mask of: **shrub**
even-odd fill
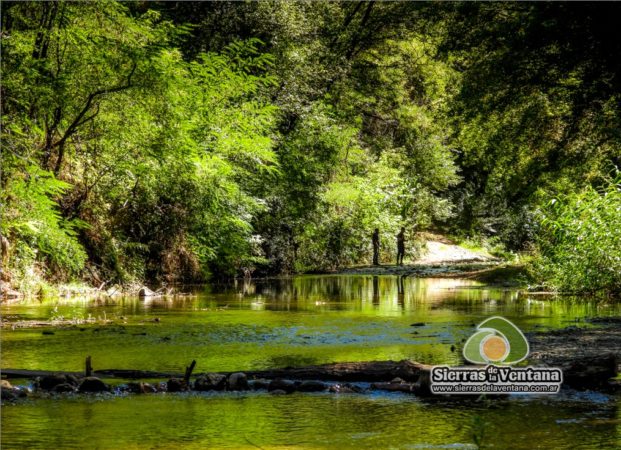
[[[540,225],[537,241],[538,256],[533,261],[534,268],[533,273],[539,274],[540,280],[556,289],[573,292],[590,292],[601,291],[611,293],[621,293],[621,176],[618,172],[615,178],[609,179],[600,190],[590,186],[579,192],[570,194],[551,200],[539,211]]]

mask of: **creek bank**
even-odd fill
[[[362,266],[352,267],[328,273],[342,275],[369,275],[376,276],[387,275],[405,277],[428,278],[453,278],[468,279],[496,286],[511,287],[524,286],[527,278],[525,268],[520,265],[509,264],[498,261],[467,261],[458,263],[413,264],[405,265]]]
[[[139,284],[117,285],[119,284],[110,285],[103,283],[98,287],[83,285],[56,285],[52,287],[51,292],[46,292],[40,291],[36,294],[26,295],[24,293],[10,287],[8,283],[0,281],[0,304],[7,304],[18,303],[28,298],[45,298],[54,297],[66,299],[73,298],[103,300],[123,297],[126,296],[136,296],[143,299],[152,299],[164,297],[181,297],[190,296],[194,294],[180,291],[178,287],[163,287],[153,290],[144,285]]]
[[[594,364],[601,364],[600,377],[604,377],[606,371],[618,373],[620,369],[621,357],[621,317],[598,317],[584,320],[562,329],[548,331],[541,333],[526,333],[531,349],[529,360],[532,364],[544,364],[566,368],[572,373],[580,374],[585,377],[596,377],[591,371]]]

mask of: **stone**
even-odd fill
[[[96,377],[85,377],[80,384],[78,388],[79,392],[106,392],[110,391],[109,386],[105,384],[102,380]]]
[[[248,390],[249,388],[247,377],[245,373],[239,372],[238,373],[234,373],[229,376],[227,383],[228,390],[235,391],[239,391]]]
[[[172,378],[168,380],[167,385],[167,391],[170,392],[179,392],[187,390],[187,385],[185,381],[185,380],[177,378]]]
[[[250,380],[249,383],[250,388],[254,390],[267,390],[271,381],[264,379],[257,379],[255,380]]]
[[[67,383],[67,376],[60,374],[56,374],[52,375],[47,375],[39,378],[37,384],[40,389],[47,390],[52,390],[56,386],[62,384]]]
[[[127,384],[127,391],[137,394],[155,393],[157,391],[156,387],[148,383],[140,382],[131,382]]]
[[[297,385],[297,390],[301,392],[319,392],[324,391],[328,389],[328,385],[320,381],[312,380],[307,380],[302,382],[298,387]]]
[[[149,297],[154,296],[157,294],[146,286],[144,286],[140,288],[138,292],[139,297]]]
[[[269,391],[271,395],[285,395],[288,393],[285,391],[280,389],[276,389],[276,390]]]
[[[359,393],[363,391],[360,387],[347,383],[343,384],[338,384],[330,386],[329,391],[329,392],[336,393]]]
[[[74,375],[70,374],[67,374],[66,376],[65,374],[66,382],[76,387],[80,384],[80,380]]]
[[[16,390],[8,388],[2,387],[0,389],[0,398],[3,402],[6,401],[14,401],[18,399],[19,397],[16,391]]]
[[[276,379],[272,380],[268,386],[268,391],[273,391],[280,390],[284,391],[288,393],[294,392],[296,388],[296,385],[292,380]]]
[[[14,386],[7,380],[1,380],[0,391],[0,397],[2,401],[13,401],[27,396],[27,391]]]
[[[73,385],[69,383],[61,383],[63,384],[55,385],[51,392],[60,393],[75,392],[77,388]]]
[[[226,377],[223,375],[215,373],[210,373],[199,376],[194,383],[194,389],[198,391],[225,390],[224,389],[226,386]]]
[[[157,388],[154,386],[148,383],[141,383],[142,394],[143,393],[155,393],[157,392]]]

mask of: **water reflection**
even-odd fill
[[[515,290],[492,288],[467,280],[374,276],[308,276],[269,280],[241,281],[234,284],[195,288],[192,296],[148,299],[122,298],[96,301],[78,300],[47,300],[0,307],[4,320],[98,319],[99,323],[75,325],[44,336],[39,329],[2,330],[2,366],[54,370],[81,370],[85,355],[92,355],[95,368],[129,368],[180,371],[194,358],[199,371],[242,370],[343,361],[399,359],[408,358],[428,363],[460,363],[460,346],[480,320],[491,315],[504,315],[526,331],[565,326],[587,317],[621,314],[620,305],[587,298],[543,299],[519,295]],[[375,394],[370,396],[310,394],[281,397],[250,393],[177,396],[152,396],[110,399],[41,400],[2,408],[2,448],[194,448],[306,447],[311,448],[428,448],[436,446],[469,448],[473,441],[473,416],[484,424],[485,446],[500,448],[532,448],[534,442],[545,448],[573,448],[578,442],[585,448],[613,448],[620,440],[618,398],[595,398],[589,393],[570,399],[521,399],[491,403],[424,403],[410,396]],[[102,325],[103,319],[113,320],[113,324]]]
[[[379,304],[380,300],[379,291],[379,277],[377,276],[373,276],[373,299],[372,301],[374,306],[380,305]]]
[[[136,449],[159,448],[357,448],[476,448],[473,443],[476,436],[486,448],[515,449],[548,448],[617,448],[620,439],[618,402],[611,400],[601,403],[567,399],[529,400],[498,400],[493,403],[473,402],[426,403],[410,396],[396,395],[369,396],[357,395],[296,394],[285,396],[252,393],[236,395],[218,393],[203,395],[156,395],[102,400],[43,400],[32,403],[2,408],[2,448],[46,449],[51,448],[129,448]]]
[[[287,365],[351,360],[414,359],[428,363],[460,363],[460,343],[470,335],[476,323],[491,315],[504,315],[526,331],[566,326],[585,317],[620,314],[619,305],[587,299],[562,298],[544,301],[519,295],[516,290],[491,288],[469,280],[443,279],[423,279],[387,276],[304,276],[264,280],[243,280],[233,284],[194,288],[191,296],[153,298],[146,300],[123,298],[94,301],[49,300],[1,307],[4,319],[19,320],[62,318],[76,321],[76,325],[44,336],[39,329],[5,330],[2,334],[3,367],[80,370],[85,355],[91,354],[98,367],[134,368],[160,370],[178,370],[194,359],[209,370],[242,370]],[[89,317],[97,319],[97,323],[84,325],[79,322]],[[113,325],[100,325],[104,319],[113,320]],[[425,323],[423,327],[410,327],[415,322]]]

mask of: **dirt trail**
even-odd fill
[[[426,242],[427,252],[414,263],[417,265],[442,264],[460,264],[474,262],[487,262],[495,260],[493,256],[483,252],[476,252],[451,243],[433,240]]]
[[[420,258],[413,262],[399,266],[391,264],[386,264],[378,266],[360,266],[343,269],[338,273],[351,274],[380,275],[408,275],[424,277],[443,276],[461,276],[473,273],[478,273],[499,265],[502,261],[485,252],[471,250],[455,244],[443,236],[437,235],[427,235],[426,248]]]

